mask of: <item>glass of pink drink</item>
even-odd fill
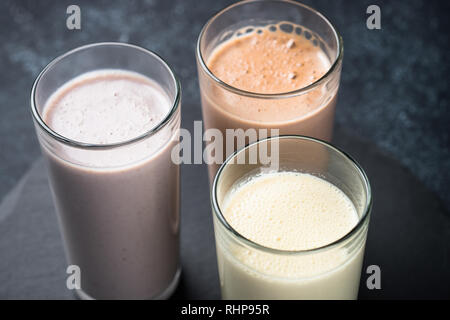
[[[180,85],[169,66],[156,54],[132,45],[117,43],[98,43],[74,49],[51,62],[38,77],[33,86],[31,100],[33,119],[43,155],[46,160],[51,188],[69,265],[77,265],[81,272],[81,287],[76,291],[79,297],[85,299],[152,299],[167,298],[175,290],[180,274],[179,251],[179,167],[171,161],[171,149],[178,141],[180,121]]]

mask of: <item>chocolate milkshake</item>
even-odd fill
[[[340,38],[330,24],[325,31],[325,20],[312,9],[297,3],[264,1],[238,3],[224,10],[209,21],[200,35],[197,52],[202,109],[205,129],[216,128],[225,134],[225,129],[279,129],[279,134],[298,134],[310,136],[329,141],[332,137],[334,115],[338,89],[342,59]],[[297,21],[279,21],[274,24],[269,15],[275,5],[278,11],[301,11],[304,16],[311,15],[310,19],[305,21],[306,26],[294,23]],[[209,166],[211,180],[219,166],[215,164]]]
[[[47,160],[52,191],[65,244],[68,264],[80,266],[81,274],[81,287],[77,292],[81,298],[108,299],[144,299],[165,298],[173,292],[179,277],[179,168],[171,160],[171,150],[178,141],[180,118],[177,98],[154,79],[134,72],[117,69],[104,69],[81,74],[57,88],[48,98],[39,113],[40,120],[52,131],[68,143],[55,143],[37,126],[43,154]]]

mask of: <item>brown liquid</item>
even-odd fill
[[[293,33],[286,33],[280,30],[272,32],[264,28],[261,33],[253,32],[240,36],[236,36],[225,42],[215,49],[208,60],[208,66],[212,73],[227,84],[245,91],[257,93],[273,94],[293,91],[305,87],[318,79],[327,72],[330,67],[330,62],[321,49],[303,36]],[[298,106],[297,109],[307,109],[307,106]],[[251,114],[251,118],[262,116]],[[273,113],[273,110],[266,110],[266,113]]]
[[[255,31],[241,36],[234,36],[214,49],[207,61],[207,66],[216,77],[230,86],[249,92],[267,94],[286,93],[306,87],[322,77],[331,68],[331,63],[321,48],[303,36],[278,30],[273,32],[266,28],[260,28],[259,32]],[[321,84],[307,93],[288,98],[268,99],[250,97],[232,92],[216,84],[211,84],[211,80],[200,75],[202,106],[205,129],[216,128],[224,133],[227,128],[279,129],[279,134],[298,134],[310,136],[329,141],[332,135],[337,89],[337,85],[330,89]],[[217,170],[218,165],[209,165],[211,180]]]

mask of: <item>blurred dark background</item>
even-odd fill
[[[375,206],[374,218],[381,217],[383,212],[417,218],[412,223],[417,230],[405,236],[405,250],[413,252],[415,261],[425,261],[434,247],[438,255],[439,270],[449,270],[450,200],[450,143],[449,42],[448,38],[450,2],[437,0],[383,1],[319,0],[305,2],[322,12],[336,25],[344,40],[344,63],[336,119],[336,143],[367,163],[369,177],[374,179],[376,185]],[[120,41],[136,44],[157,52],[172,66],[181,80],[183,91],[183,127],[192,129],[194,120],[201,120],[201,112],[195,60],[195,46],[199,32],[209,17],[232,2],[224,0],[74,1],[23,1],[9,0],[0,2],[0,203],[40,157],[40,153],[32,122],[29,103],[31,86],[37,75],[50,60],[72,48],[89,43],[104,41]],[[57,290],[32,284],[36,277],[48,277],[48,273],[38,274],[27,273],[29,278],[22,279],[14,274],[15,264],[6,260],[24,261],[20,254],[21,246],[27,241],[22,233],[26,232],[0,210],[0,226],[22,240],[9,244],[5,235],[1,238],[0,251],[0,298],[17,297],[58,297]],[[202,231],[192,217],[196,215],[209,216],[206,169],[200,166],[183,166],[183,214],[185,232]],[[368,297],[435,297],[422,291],[434,289],[433,285],[427,287],[426,273],[433,273],[432,265],[414,269],[420,285],[407,287],[408,275],[404,275],[403,288],[391,289],[387,295],[363,293]],[[411,237],[422,237],[420,226],[424,226],[430,234],[438,230],[423,221],[434,221],[439,228],[436,239],[428,246],[415,251]],[[69,31],[66,27],[66,7],[74,3],[81,7],[81,31]],[[366,7],[376,3],[381,9],[381,30],[367,30],[366,25]],[[401,238],[401,231],[390,229],[389,216],[379,222],[378,233],[391,232]],[[216,287],[211,295],[208,289],[193,292],[192,298],[218,298]],[[188,266],[181,291],[189,293],[188,287],[195,284]],[[439,286],[438,276],[445,280],[439,273],[435,278],[438,297],[450,296],[449,290]],[[206,194],[201,197],[188,197],[184,188],[191,188]],[[383,260],[382,250],[390,250],[384,247],[373,250],[372,257]],[[204,255],[209,259],[214,256],[213,242]],[[205,282],[218,280],[214,272]],[[207,230],[206,237],[211,240],[211,231]],[[185,245],[184,250],[194,250]],[[365,155],[373,155],[365,161]],[[14,279],[6,283],[2,279]],[[382,245],[390,246],[388,241]]]

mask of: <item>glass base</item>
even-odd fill
[[[168,286],[163,292],[156,296],[148,299],[149,300],[165,300],[167,299],[173,294],[177,287],[180,279],[181,273],[181,266],[179,266],[172,280]],[[85,300],[97,300],[93,297],[92,297],[83,291],[83,290],[80,289],[75,291],[75,295],[78,299]]]

